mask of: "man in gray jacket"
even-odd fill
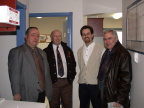
[[[14,100],[18,100],[18,101],[22,100],[25,101],[40,102],[44,102],[45,100],[45,92],[47,96],[49,101],[51,101],[52,97],[52,84],[50,76],[49,67],[49,63],[48,65],[47,58],[45,52],[35,46],[38,44],[39,40],[39,33],[38,28],[34,27],[29,27],[26,32],[25,37],[25,43],[21,46],[11,49],[9,53],[8,60],[8,64],[9,76],[11,84],[12,91]]]

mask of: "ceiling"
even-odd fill
[[[104,14],[102,13],[100,14],[87,15],[88,18],[113,18],[113,16],[115,13]]]

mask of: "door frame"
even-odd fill
[[[67,25],[68,23],[67,28],[67,45],[72,49],[73,49],[72,44],[73,40],[72,42],[73,38],[73,36],[72,32],[73,34],[72,30],[73,24],[72,26],[73,23],[72,22],[73,18],[72,20],[73,14],[72,12],[65,12],[63,13],[31,13],[30,12],[29,17],[68,17],[68,21]]]
[[[16,6],[18,11],[20,12],[20,26],[17,26],[16,36],[17,34],[16,39],[16,43],[17,41],[16,45],[18,46],[22,45],[25,41],[24,39],[25,35],[26,25],[26,5],[22,4],[21,2],[17,1],[17,6]]]

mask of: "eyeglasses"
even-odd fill
[[[90,32],[86,34],[82,34],[82,36],[88,36],[92,34]]]
[[[59,35],[53,35],[53,37],[58,37],[58,38],[63,36]]]

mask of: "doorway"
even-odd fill
[[[17,38],[17,46],[23,45],[22,44],[26,41],[24,41],[26,26],[26,5],[22,4],[21,2],[17,1],[17,9],[20,13],[20,26],[17,26],[17,32],[16,30],[17,35],[16,40]]]
[[[55,29],[60,29],[63,34],[63,41],[67,43],[67,44],[72,50],[72,17],[73,13],[71,12],[68,12],[64,13],[31,13],[29,14],[30,20],[30,26],[35,26],[39,28],[40,34],[40,40],[38,46],[43,49],[47,46],[50,41],[50,39],[49,41],[51,31]],[[58,24],[62,26],[61,29],[55,26],[58,26]],[[38,17],[42,17],[40,19],[36,18]],[[51,21],[53,21],[54,24],[53,25]]]

